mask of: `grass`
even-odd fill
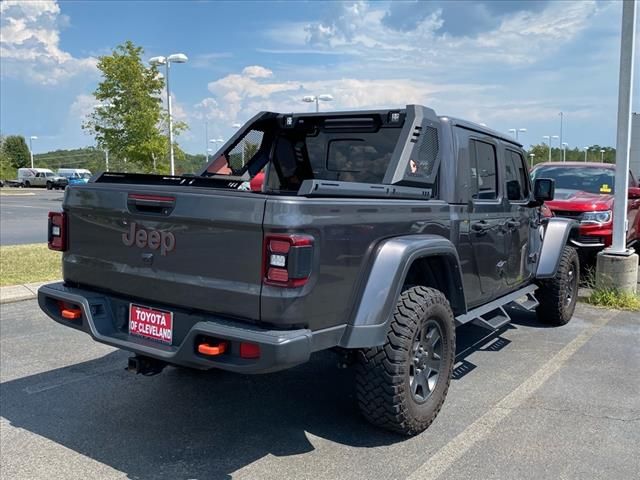
[[[640,311],[640,296],[629,292],[623,292],[613,289],[594,289],[587,299],[587,303],[602,307],[623,310]]]
[[[589,289],[589,293],[587,297],[583,299],[586,303],[596,306],[613,309],[635,311],[640,311],[640,295],[628,292],[620,291],[614,288],[597,288],[595,280],[595,267],[587,267],[583,273],[583,286]]]
[[[60,279],[62,275],[61,270],[61,253],[49,250],[46,244],[32,244],[30,245],[0,246],[0,286],[4,286]]]

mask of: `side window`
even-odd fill
[[[507,196],[509,200],[518,201],[522,201],[528,198],[529,191],[529,186],[527,178],[526,166],[524,163],[523,157],[518,153],[510,150],[505,150],[505,175]]]
[[[472,198],[482,200],[492,200],[497,198],[497,176],[496,153],[495,147],[491,144],[477,140],[470,140],[470,147],[471,181]]]

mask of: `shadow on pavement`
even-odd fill
[[[267,455],[284,456],[301,454],[314,449],[305,432],[341,444],[356,447],[373,447],[393,444],[405,439],[369,426],[359,415],[353,393],[353,370],[336,368],[337,357],[329,352],[315,354],[308,363],[287,371],[259,376],[245,376],[218,371],[200,372],[168,367],[162,374],[152,377],[135,376],[125,371],[127,352],[116,351],[98,359],[3,383],[0,387],[1,404],[0,413],[15,426],[37,434],[122,472],[135,479],[228,478],[231,473]],[[458,330],[458,352],[463,352],[460,362],[474,351],[502,342],[500,349],[508,345],[499,335],[471,326],[465,326]]]

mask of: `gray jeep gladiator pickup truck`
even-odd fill
[[[409,104],[404,109],[310,114],[259,113],[237,132],[198,176],[184,176],[102,173],[85,185],[68,187],[61,212],[49,213],[49,246],[63,252],[63,283],[48,284],[39,290],[39,306],[55,321],[93,336],[93,340],[133,352],[128,368],[136,373],[155,374],[168,364],[201,369],[221,369],[242,373],[273,372],[306,362],[313,352],[332,349],[353,360],[356,368],[356,396],[364,416],[374,424],[409,436],[427,429],[444,403],[455,361],[455,328],[470,321],[497,330],[510,321],[508,306],[536,311],[539,320],[560,326],[570,320],[576,303],[579,268],[577,253],[567,244],[577,225],[571,220],[540,215],[542,201],[553,199],[554,181],[540,177],[532,186],[521,145],[505,135],[470,122],[437,115],[431,108]]]

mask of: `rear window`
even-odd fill
[[[381,183],[389,166],[401,129],[393,128],[387,129],[381,129],[377,132],[350,134],[333,134],[321,133],[306,138],[306,145],[310,164],[314,179],[344,181],[362,183]]]
[[[491,144],[477,140],[471,140],[470,145],[471,169],[471,195],[473,199],[480,200],[493,200],[497,198],[497,164],[495,147]]]
[[[262,146],[265,132],[255,129],[250,130],[233,145],[230,150],[223,153],[208,165],[207,169],[207,173],[218,175],[237,175],[243,171],[245,166],[253,159]]]

